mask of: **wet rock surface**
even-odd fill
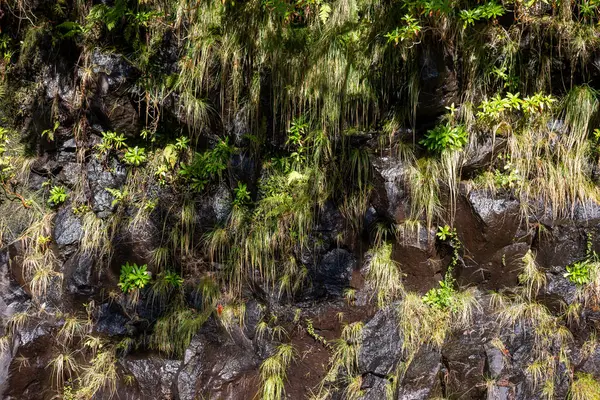
[[[518,53],[520,77],[496,68],[490,82],[470,82],[469,57],[484,63],[488,56],[459,47],[459,37],[485,24],[483,19],[454,33],[457,20],[434,11],[418,16],[419,24],[431,19],[440,25],[420,31],[413,42],[391,43],[375,57],[364,57],[354,45],[357,35],[375,25],[368,14],[337,4],[326,17],[326,3],[261,5],[261,21],[284,12],[283,25],[299,33],[297,37],[269,27],[287,48],[321,47],[330,34],[304,42],[308,18],[335,26],[332,52],[344,54],[347,81],[330,82],[312,75],[316,66],[339,78],[330,64],[290,58],[285,68],[271,68],[267,58],[289,58],[285,52],[273,57],[263,47],[241,43],[226,34],[230,25],[207,19],[208,7],[179,7],[175,16],[164,5],[101,0],[85,4],[39,1],[1,5],[0,137],[7,133],[8,165],[0,163],[0,216],[0,250],[0,398],[8,400],[72,400],[65,388],[77,388],[87,379],[98,385],[97,392],[80,398],[142,400],[255,399],[268,378],[264,365],[289,343],[294,353],[280,378],[286,399],[318,399],[405,400],[570,400],[569,390],[579,372],[600,380],[600,347],[594,333],[600,331],[600,301],[597,287],[579,285],[566,276],[566,267],[600,254],[600,203],[579,200],[598,188],[583,187],[563,197],[575,197],[574,204],[553,210],[546,198],[519,199],[520,184],[540,185],[540,193],[557,189],[545,181],[497,183],[507,173],[512,141],[524,124],[543,131],[544,150],[533,156],[530,174],[545,166],[541,153],[559,150],[563,138],[577,136],[565,110],[531,124],[544,107],[516,107],[515,113],[533,118],[522,125],[508,118],[496,127],[485,123],[479,101],[492,98],[485,85],[508,93],[515,77],[522,82],[522,98],[535,95],[527,76],[547,69],[528,58],[549,58]],[[539,27],[522,31],[519,46],[573,55],[561,47],[576,32],[589,48],[593,75],[581,74],[575,61],[551,58],[547,66],[554,96],[570,85],[598,85],[600,62],[595,40],[584,40],[581,15],[556,29],[544,20],[558,12],[545,1],[517,11],[504,4],[505,14],[489,20],[493,38],[485,52],[504,65],[506,56],[495,54],[511,24],[538,17]],[[400,268],[403,288],[399,295],[378,305],[369,278],[372,249],[385,243],[391,245],[391,260],[378,277],[384,285],[394,278],[385,268]],[[435,126],[464,124],[470,137],[461,154],[433,151],[421,141]],[[581,131],[590,167],[576,171],[597,184],[600,176],[593,136],[597,115]],[[470,321],[458,323],[468,299],[455,297],[445,305],[440,281],[452,276],[451,297],[465,291],[474,298]],[[217,2],[221,19],[233,13],[242,23],[254,2]],[[427,162],[433,173],[427,180],[437,192],[419,192],[409,180]],[[408,294],[414,294],[416,313],[408,329],[399,324],[399,311]],[[317,81],[299,102],[282,76],[288,74],[299,82]],[[438,234],[446,224],[461,242],[455,259],[451,242]],[[68,195],[61,203],[48,202],[52,187],[63,187]],[[401,15],[394,10],[384,22],[398,32]],[[67,359],[77,364],[59,377],[55,365]],[[190,46],[189,37],[210,36],[210,45]],[[124,135],[125,143],[107,143],[109,131]],[[569,166],[559,165],[554,182],[559,187]],[[375,49],[386,41],[385,33],[369,36]],[[162,350],[159,341],[185,349],[182,354]],[[377,101],[359,99],[361,86],[367,87]],[[354,14],[358,21],[337,25],[341,14]],[[419,206],[431,206],[433,216],[414,215]],[[525,270],[525,256],[534,257],[537,270]],[[138,272],[121,273],[124,263],[135,263]],[[410,332],[421,334],[419,346],[411,348]],[[91,8],[99,12],[93,25],[85,15]],[[113,365],[117,379],[106,383],[99,378],[109,376]],[[143,154],[136,162],[128,158],[136,147]],[[543,41],[543,30],[561,37]],[[388,58],[394,62],[391,71],[381,68]],[[275,103],[289,95],[293,105]],[[352,328],[360,331],[355,337],[343,337]],[[270,204],[258,206],[263,197],[272,197]],[[134,288],[123,285],[134,274]],[[375,70],[377,80],[361,75]],[[209,59],[219,48],[221,60]]]
[[[336,296],[342,295],[344,288],[348,288],[352,272],[356,265],[356,260],[353,255],[344,249],[335,249],[326,253],[318,265],[315,273],[316,277],[315,280],[322,288],[326,294]]]
[[[364,327],[362,333],[363,339],[358,357],[358,369],[361,374],[369,373],[378,376],[386,376],[394,370],[401,359],[403,342],[398,329],[398,323],[394,314],[394,307],[379,311]]]

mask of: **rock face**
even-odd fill
[[[171,397],[173,383],[181,364],[181,360],[167,360],[156,357],[149,357],[141,359],[125,359],[122,363],[129,373],[135,377],[140,390],[140,394],[146,398],[167,398]]]
[[[70,1],[0,1],[0,400],[146,400],[249,399],[392,400],[567,400],[582,373],[600,382],[600,225],[598,141],[600,54],[596,12],[585,14],[584,3],[538,1],[523,7],[504,2],[258,1],[169,2],[116,0]],[[392,249],[375,269],[372,249]],[[597,400],[598,386],[578,398]]]
[[[339,296],[343,293],[343,289],[349,286],[351,275],[356,265],[356,259],[347,250],[341,249],[334,249],[325,254],[317,267],[315,281],[319,283],[324,289],[327,294],[335,296]]]
[[[362,333],[363,339],[358,360],[358,369],[361,374],[369,373],[378,376],[386,376],[394,370],[401,359],[403,342],[398,329],[398,324],[394,315],[394,306],[388,309],[379,311],[375,315],[365,326]]]
[[[442,394],[440,375],[441,369],[441,357],[438,351],[425,348],[415,356],[416,362],[410,364],[402,381],[398,386],[397,398],[403,400],[422,400],[434,398]]]

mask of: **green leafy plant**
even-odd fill
[[[150,282],[151,278],[150,274],[147,270],[147,265],[143,265],[139,266],[136,263],[130,264],[127,261],[126,264],[122,265],[120,277],[118,285],[124,293],[128,293],[143,288]]]
[[[84,215],[90,211],[91,211],[91,208],[86,204],[82,204],[78,206],[74,206],[72,209],[73,214],[78,215]]]
[[[54,135],[59,126],[60,126],[59,121],[55,121],[53,127],[50,129],[46,129],[42,131],[42,137],[46,137],[49,141],[54,141]]]
[[[424,139],[419,142],[426,147],[430,152],[439,153],[445,150],[461,150],[468,140],[468,135],[464,126],[460,125],[455,126],[445,125],[437,125],[433,130],[428,131]]]
[[[567,272],[562,275],[567,278],[573,283],[580,285],[585,285],[591,282],[589,262],[585,259],[584,261],[576,262],[566,267]]]
[[[587,233],[586,252],[586,257],[582,260],[573,263],[567,266],[566,267],[567,272],[562,275],[567,278],[574,284],[582,286],[590,283],[592,279],[591,274],[593,264],[600,262],[600,258],[593,248],[592,233]]]
[[[188,149],[190,141],[188,137],[184,136],[180,136],[182,137],[177,138],[175,145],[176,149],[180,151]]]
[[[183,179],[193,190],[198,192],[202,191],[209,182],[216,178],[221,178],[224,171],[227,169],[230,157],[235,151],[234,147],[229,144],[227,139],[220,141],[214,148],[203,153],[196,153],[191,163],[189,164],[182,163],[179,174]]]
[[[136,146],[132,148],[128,148],[124,155],[124,162],[129,165],[135,166],[139,166],[144,163],[147,159],[146,153],[144,148],[140,148]]]
[[[392,42],[396,45],[402,42],[414,42],[418,36],[422,29],[422,27],[417,19],[407,13],[402,19],[404,21],[405,25],[397,28],[390,32],[384,35],[388,40],[388,42]]]
[[[105,188],[106,191],[111,194],[114,198],[111,204],[111,207],[115,207],[116,205],[121,203],[127,198],[128,192],[125,190],[121,190],[114,188]]]
[[[458,15],[463,22],[463,29],[470,25],[474,25],[476,21],[482,20],[495,19],[503,15],[506,11],[504,7],[494,1],[491,1],[472,9],[466,10],[461,10]]]
[[[66,201],[66,200],[68,196],[64,187],[60,186],[53,186],[50,191],[50,195],[48,200],[48,204],[52,207],[57,207]]]
[[[293,161],[297,163],[301,163],[305,161],[305,141],[306,135],[308,128],[308,124],[303,116],[295,119],[291,122],[290,130],[289,128],[288,132],[288,138],[286,144],[292,151],[290,157]]]
[[[456,232],[456,230],[447,225],[438,227],[436,235],[441,241],[446,242],[451,246],[453,251],[452,258],[445,275],[444,280],[439,282],[440,287],[430,289],[422,298],[424,303],[432,307],[442,310],[450,309],[452,310],[457,307],[454,303],[454,299],[457,293],[455,288],[456,284],[453,274],[454,268],[456,267],[459,257],[459,250],[461,247],[461,243]]]
[[[184,281],[176,272],[172,271],[166,271],[164,275],[164,281],[173,287],[176,288],[180,288]]]
[[[247,185],[240,182],[238,182],[238,185],[234,190],[235,197],[234,195],[233,205],[239,207],[244,206],[250,203],[251,202],[251,198],[250,193],[247,188]]]
[[[453,280],[447,275],[445,279],[439,282],[440,287],[430,289],[423,297],[424,303],[430,305],[428,306],[436,307],[440,309],[446,309],[452,306],[453,301],[453,297],[456,292],[453,286]]]
[[[521,186],[523,179],[519,171],[511,162],[507,162],[504,166],[502,171],[498,170],[495,170],[494,175],[494,180],[496,185],[500,187],[510,189]]]
[[[85,27],[74,21],[65,21],[55,27],[59,38],[62,39],[67,39],[74,38],[86,32],[86,27]]]
[[[125,139],[124,135],[115,133],[117,132],[108,131],[102,133],[101,143],[96,146],[96,147],[101,154],[106,154],[113,150],[118,150],[125,146]]]
[[[449,240],[453,238],[455,234],[454,230],[448,225],[443,225],[445,226],[439,226],[436,235],[440,240],[444,241]]]

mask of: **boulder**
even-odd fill
[[[357,400],[381,400],[387,398],[388,386],[392,384],[389,380],[376,375],[371,374],[363,375],[362,380],[361,390],[362,394]]]
[[[103,165],[99,160],[92,158],[88,164],[87,169],[87,176],[92,198],[92,208],[99,218],[103,218],[109,215],[114,208],[112,204],[114,197],[105,188],[119,189],[125,183],[127,172],[124,166],[114,159],[109,160],[110,168]]]
[[[409,365],[407,370],[402,380],[398,385],[397,400],[428,400],[437,397],[442,397],[442,393],[441,380],[439,375],[441,367],[441,356],[439,352],[428,347],[422,347]]]
[[[327,295],[338,296],[342,295],[344,289],[349,286],[352,273],[356,265],[356,260],[354,256],[345,249],[337,248],[326,253],[316,267],[314,284],[321,287]]]
[[[63,272],[66,278],[67,284],[67,289],[69,293],[84,296],[92,294],[94,291],[94,286],[96,282],[94,271],[94,261],[91,255],[83,253],[76,253],[67,260],[63,266]]]
[[[114,53],[103,52],[99,49],[94,49],[91,59],[92,70],[95,76],[95,96],[92,101],[91,109],[96,119],[106,128],[132,137],[137,135],[141,128],[140,120],[137,106],[131,98],[128,91],[138,75],[136,69],[122,57]],[[80,76],[84,73],[80,70]]]
[[[174,394],[173,390],[177,374],[182,363],[181,360],[164,359],[157,356],[152,355],[144,358],[138,358],[128,357],[121,361],[122,366],[136,379],[140,393],[142,394],[142,398],[153,398],[166,399],[173,398]]]
[[[255,393],[256,389],[250,389],[247,393],[242,387],[237,393],[231,390],[247,375],[254,372],[260,362],[255,355],[244,346],[240,347],[227,333],[223,332],[209,320],[201,330],[192,340],[185,353],[182,367],[177,376],[177,389],[180,400],[192,400],[206,396],[217,398],[251,398]]]
[[[54,242],[61,248],[78,243],[83,235],[82,224],[80,219],[73,213],[72,208],[67,205],[60,208],[55,218],[54,225]]]
[[[372,203],[378,214],[399,223],[407,219],[410,210],[409,195],[405,189],[405,183],[404,185],[407,164],[398,158],[390,156],[381,157],[373,156],[372,159],[374,174],[373,180],[374,184],[374,189],[372,197]]]
[[[400,335],[396,318],[394,312],[394,307],[391,306],[377,312],[373,318],[365,325],[362,331],[363,340],[358,357],[358,369],[361,374],[370,373],[381,376],[385,376],[391,373],[396,367],[400,361],[402,353],[402,347],[403,341]]]
[[[435,230],[434,228],[429,229],[424,226],[419,226],[416,231],[411,229],[405,231],[399,230],[397,234],[398,239],[396,244],[394,244],[392,254],[392,259],[398,262],[401,270],[404,275],[404,284],[406,289],[423,293],[433,287],[437,287],[438,281],[442,279],[442,263],[435,246],[436,241]]]

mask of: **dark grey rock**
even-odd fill
[[[68,245],[72,245],[78,242],[82,237],[83,233],[81,220],[73,214],[71,207],[68,204],[59,210],[55,218],[54,235],[54,241],[60,248]]]
[[[513,222],[518,219],[520,208],[518,200],[502,197],[497,197],[485,191],[479,190],[469,191],[468,200],[474,212],[484,224],[486,234],[496,237],[502,232],[510,239],[506,242],[510,244],[519,225]]]
[[[478,171],[492,163],[495,157],[506,145],[506,140],[489,134],[478,137],[475,141],[472,141],[466,150],[466,154],[462,168],[462,176],[472,176]]]
[[[9,255],[7,251],[0,251],[0,336],[5,335],[4,328],[7,320],[15,313],[24,311],[28,308],[30,303],[29,298],[14,279],[8,264],[8,257]],[[6,350],[0,349],[0,398],[7,388],[9,376],[9,370],[10,366],[19,344],[18,340],[13,340],[13,345]]]
[[[91,58],[91,62],[94,73],[98,75],[101,82],[100,86],[102,94],[106,94],[111,91],[117,90],[123,85],[127,83],[129,79],[133,78],[135,70],[123,57],[115,53],[104,52],[97,48],[92,53]]]
[[[118,54],[105,52],[95,48],[92,54],[91,60],[92,68],[96,79],[94,83],[96,95],[91,103],[91,110],[94,115],[105,128],[133,137],[138,134],[141,127],[138,110],[130,95],[129,91],[138,74],[135,68]],[[81,69],[78,74],[83,75]]]
[[[344,288],[348,287],[353,269],[355,268],[356,260],[353,255],[344,249],[334,249],[325,254],[322,259],[317,268],[316,275],[316,283],[322,286],[328,294],[338,296],[342,294]]]
[[[378,157],[372,156],[372,163],[375,174],[374,178],[375,194],[373,200],[373,205],[379,214],[387,217],[399,223],[407,219],[409,207],[408,194],[405,190],[405,175],[407,165],[397,158],[393,157]]]
[[[554,267],[546,274],[547,280],[547,284],[544,289],[545,296],[554,298],[567,304],[571,304],[577,300],[577,287],[574,283],[570,282],[568,278],[564,277],[564,273],[566,273],[566,267]]]
[[[94,268],[94,261],[90,254],[78,253],[70,257],[65,263],[63,267],[64,273],[67,277],[67,289],[71,294],[84,295],[89,295],[93,293],[95,281]]]
[[[141,393],[145,398],[167,399],[172,398],[174,394],[172,390],[178,371],[182,364],[181,360],[164,359],[157,356],[150,356],[143,358],[125,358],[121,363],[135,378]]]
[[[57,180],[68,187],[73,188],[81,179],[82,169],[82,165],[78,163],[74,162],[65,163],[61,171],[57,177]]]
[[[600,345],[597,345],[593,352],[585,357],[582,361],[581,365],[579,369],[581,372],[591,374],[596,380],[600,380]]]
[[[487,362],[487,375],[491,378],[498,378],[501,374],[503,370],[505,365],[504,358],[504,354],[496,347],[486,343],[485,350]]]
[[[379,376],[371,374],[363,375],[363,379],[361,389],[364,394],[357,399],[361,400],[382,400],[387,398],[387,388],[390,383],[390,381]]]
[[[177,387],[180,400],[193,400],[204,395],[208,395],[212,398],[228,398],[227,394],[230,390],[230,385],[246,374],[252,371],[258,366],[259,362],[253,352],[248,350],[245,345],[239,346],[232,338],[213,323],[209,321],[193,339],[185,353],[183,365],[177,377]]]
[[[446,106],[450,106],[452,103],[459,104],[458,90],[459,88],[457,74],[453,64],[452,58],[440,47],[434,45],[421,52],[418,61],[418,69],[420,72],[419,93],[417,113],[417,119],[425,128],[432,128],[435,124],[437,118],[443,114],[447,113]]]
[[[126,335],[130,333],[131,329],[129,325],[129,319],[122,314],[119,306],[115,304],[108,304],[106,303],[99,306],[97,312],[97,322],[94,329],[98,332],[106,334],[110,336],[115,336]]]
[[[201,376],[203,369],[202,370],[203,365],[201,355],[204,354],[206,343],[202,335],[196,335],[192,340],[185,352],[183,365],[177,377],[177,388],[180,400],[194,400],[197,396],[198,389],[196,387],[196,382],[199,376]]]
[[[358,361],[359,372],[362,374],[369,372],[378,375],[384,376],[392,372],[400,360],[402,353],[402,347],[403,341],[399,333],[398,326],[393,309],[395,307],[389,307],[385,309],[378,311],[375,315],[364,327],[362,333],[363,341],[360,350]]]
[[[559,225],[544,229],[546,230],[540,234],[537,245],[536,260],[542,269],[550,270],[555,267],[559,267],[563,268],[570,264],[583,258],[586,252],[586,230],[573,226],[567,226]]]
[[[198,203],[199,210],[198,211],[201,226],[207,228],[217,225],[222,225],[226,223],[230,214],[233,199],[232,196],[231,191],[222,181],[212,190],[203,196]]]
[[[110,161],[110,168],[105,168],[97,159],[93,159],[88,163],[87,174],[88,180],[92,194],[92,210],[97,213],[98,217],[102,218],[107,216],[112,212],[113,208],[112,203],[114,199],[112,195],[105,188],[120,188],[125,182],[127,174],[126,168],[115,160]]]
[[[428,400],[442,395],[440,380],[438,376],[440,372],[441,364],[441,357],[440,353],[427,347],[423,347],[417,354],[409,366],[404,377],[398,386],[398,394],[397,398],[400,400]]]

